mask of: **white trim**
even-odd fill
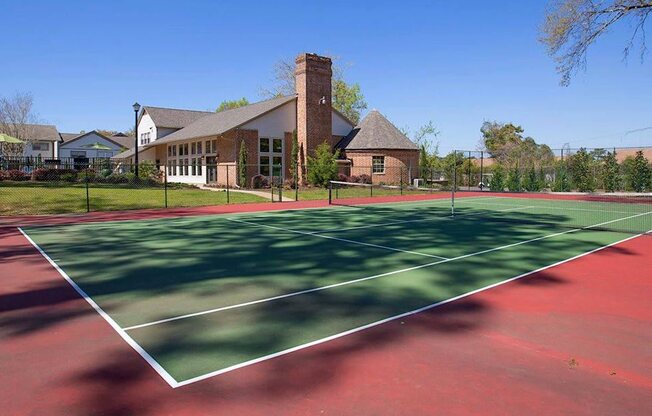
[[[16,227],[27,240],[31,244],[77,292],[120,336],[126,343],[130,346],[158,373],[171,387],[175,388],[179,386],[178,382],[147,352],[132,338],[79,286],[53,261],[45,251],[26,234],[21,227]]]
[[[552,264],[478,289],[404,313],[390,317],[317,340],[244,362],[179,382],[177,387],[181,387],[225,373],[268,360],[330,341],[368,329],[399,319],[420,313],[470,296],[505,284],[562,264],[582,257],[641,236],[643,234],[638,234],[615,242],[558,262]]]

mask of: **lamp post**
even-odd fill
[[[136,102],[136,103],[133,104],[133,108],[135,113],[135,145],[134,152],[135,170],[135,174],[137,178],[139,175],[139,170],[138,163],[139,165],[138,152],[138,114],[141,108],[140,104]]]

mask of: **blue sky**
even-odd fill
[[[440,150],[475,149],[480,137],[479,128],[484,120],[510,121],[523,125],[526,134],[552,146],[595,146],[652,145],[652,129],[626,134],[630,130],[652,127],[652,53],[641,65],[637,52],[624,64],[621,53],[628,36],[627,25],[616,28],[590,50],[587,72],[580,72],[569,87],[560,87],[554,65],[537,39],[546,1],[506,1],[307,2],[303,1],[230,2],[214,1],[9,2],[0,3],[3,24],[0,95],[12,95],[19,90],[32,92],[38,116],[66,133],[100,128],[124,130],[132,125],[131,103],[195,109],[213,109],[223,100],[244,96],[253,101],[260,99],[260,89],[270,85],[274,62],[306,51],[339,56],[346,67],[346,80],[359,83],[370,107],[378,109],[400,127],[417,128],[431,119],[440,130]]]

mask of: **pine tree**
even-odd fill
[[[580,150],[569,158],[569,164],[572,182],[574,187],[578,189],[581,192],[593,192],[595,189],[595,180],[593,172],[593,165],[594,161],[591,155],[582,147]]]
[[[521,176],[519,170],[517,166],[516,166],[510,170],[508,174],[507,181],[506,185],[509,191],[514,192],[521,192]]]
[[[248,156],[245,142],[243,139],[240,146],[238,162],[238,176],[239,184],[242,188],[246,186],[247,178],[247,160]]]
[[[628,181],[632,189],[636,192],[643,192],[647,189],[651,189],[651,171],[648,160],[646,159],[641,150],[637,151],[632,164],[632,168],[629,174]]]
[[[603,160],[604,163],[602,167],[602,179],[604,186],[604,190],[607,192],[614,192],[620,189],[619,166],[617,161],[615,152],[610,152],[606,154]]]
[[[330,145],[326,142],[325,142],[315,148],[315,157],[308,156],[308,182],[313,185],[317,186],[326,187],[329,185],[329,181],[336,179],[338,171],[337,163],[338,151],[332,153]]]
[[[498,192],[503,192],[505,187],[505,178],[504,171],[503,167],[498,163],[493,170],[493,173],[490,180],[489,185],[491,191]]]
[[[552,188],[553,192],[569,192],[571,189],[569,181],[565,164],[562,162],[560,162],[557,167],[555,173],[555,179]]]
[[[533,191],[535,192],[540,190],[540,188],[535,168],[532,164],[530,170],[529,168],[523,180],[523,188],[527,191]]]
[[[291,160],[292,175],[293,175],[295,186],[298,186],[298,159],[299,155],[298,138],[297,130],[295,129],[292,136]]]

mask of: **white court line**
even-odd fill
[[[299,231],[265,224],[260,224],[233,218],[227,218],[228,221],[236,222],[250,225],[260,227],[273,229],[285,232],[333,240],[376,248],[393,251],[400,252],[433,258],[444,259],[448,259],[445,257],[407,250],[404,250],[386,246],[379,245],[346,239],[330,236],[315,234],[308,232]]]
[[[365,330],[393,321],[423,312],[470,296],[485,291],[548,269],[585,256],[641,236],[643,234],[638,234],[595,249],[561,261],[540,268],[463,294],[441,301],[407,312],[364,325],[327,337],[270,354],[250,360],[228,367],[195,377],[179,382],[177,387],[181,387],[210,378],[245,367],[305,349]]]
[[[148,353],[134,340],[79,286],[50,258],[48,254],[25,233],[21,227],[16,227],[33,247],[34,247],[77,292],[120,336],[126,343],[130,346],[158,373],[171,387],[175,388],[179,386],[178,382]]]
[[[334,288],[392,275],[424,268],[440,264],[476,256],[537,241],[582,230],[598,227],[610,223],[631,218],[627,217],[618,220],[614,220],[586,227],[574,229],[547,235],[523,241],[459,256],[412,267],[361,278],[294,292],[276,296],[243,303],[186,314],[123,328],[127,331],[170,322],[219,312],[277,300]],[[639,214],[635,216],[646,215],[644,214]]]

